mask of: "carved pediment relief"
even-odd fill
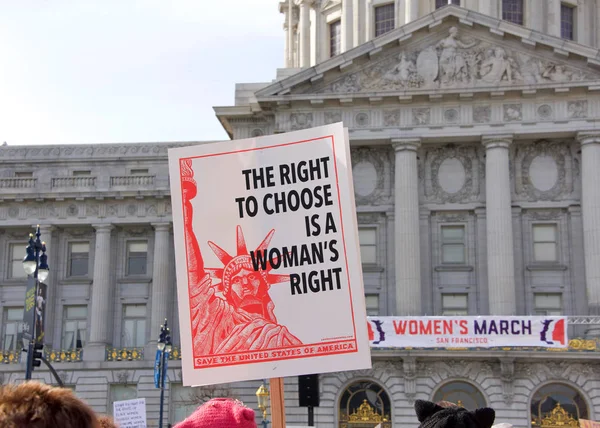
[[[486,88],[494,89],[522,85],[560,84],[596,80],[600,79],[600,73],[567,59],[560,60],[550,54],[538,52],[519,43],[506,41],[499,42],[483,31],[463,30],[447,26],[432,35],[421,39],[416,43],[409,42],[388,51],[380,57],[375,57],[355,69],[331,79],[324,78],[321,83],[305,89],[304,93],[352,93],[390,91],[406,91],[436,89]]]

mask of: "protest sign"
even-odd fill
[[[185,385],[201,385],[255,379],[370,368],[371,364],[365,319],[365,306],[347,133],[340,123],[323,127],[264,137],[172,149],[169,153],[182,352],[183,381]]]
[[[146,428],[146,407],[145,398],[117,401],[113,403],[113,418],[120,428]]]
[[[568,348],[567,317],[519,316],[445,316],[443,317],[368,317],[368,333],[371,346],[378,348],[454,348],[527,347]]]

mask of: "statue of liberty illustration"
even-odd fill
[[[269,289],[272,284],[289,282],[289,275],[276,275],[269,272],[269,266],[266,270],[254,271],[243,233],[238,224],[236,234],[236,255],[231,255],[213,242],[207,242],[211,249],[223,264],[223,268],[205,268],[203,259],[196,235],[193,230],[193,209],[191,201],[197,196],[197,187],[190,159],[181,159],[180,163],[184,217],[184,234],[186,243],[191,324],[194,357],[248,351],[274,349],[302,345],[301,341],[287,330],[285,326],[278,324],[274,311],[275,306],[269,295]],[[275,232],[272,229],[258,246],[257,251],[267,248]]]

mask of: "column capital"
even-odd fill
[[[572,215],[581,215],[582,210],[580,205],[570,205],[567,210],[568,210],[568,213]]]
[[[583,146],[583,145],[594,144],[600,144],[600,131],[585,131],[583,132],[578,132],[576,138],[579,143]]]
[[[395,138],[391,140],[392,146],[396,152],[403,151],[417,151],[421,144],[421,140],[418,138]]]
[[[92,224],[92,226],[98,234],[99,233],[109,233],[114,229],[114,225],[110,224]]]
[[[163,222],[161,223],[151,223],[151,225],[157,232],[160,231],[170,231],[170,230],[172,226],[171,222]]]
[[[484,207],[478,207],[474,209],[474,214],[475,212],[476,217],[480,218],[484,218],[486,215],[486,208]]]
[[[498,134],[496,135],[482,135],[481,141],[486,150],[493,148],[508,148],[512,144],[513,140],[513,134]]]

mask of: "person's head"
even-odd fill
[[[244,406],[242,403],[236,400],[224,398],[215,398],[203,404],[191,415],[183,421],[175,425],[174,428],[256,428],[255,415],[254,410]]]
[[[101,428],[118,428],[118,426],[111,417],[103,415],[98,418],[99,419],[99,423]]]
[[[4,428],[49,428],[53,427],[68,428],[100,428],[97,416],[89,406],[78,398],[68,389],[54,387],[36,382],[27,382],[20,384],[11,384],[0,387],[0,426]]]
[[[444,407],[430,401],[416,400],[415,405],[415,412],[420,423],[419,428],[491,428],[495,419],[495,411],[490,408],[482,408],[471,411],[461,407],[451,405]]]

